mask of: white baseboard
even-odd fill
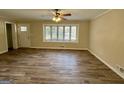
[[[92,51],[89,49],[88,50],[89,52],[97,58],[107,66],[113,71],[117,74],[122,78],[124,79],[124,76],[120,73],[112,66],[109,64],[107,63],[109,62],[107,62],[96,54]]]
[[[88,50],[88,48],[68,48],[56,47],[30,47],[30,48],[43,49],[62,49],[65,50],[63,49],[68,50]]]
[[[3,50],[5,51],[0,51],[0,55],[1,54],[8,52],[8,50]]]

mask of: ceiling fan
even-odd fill
[[[53,16],[52,20],[56,22],[58,22],[62,20],[67,20],[67,19],[63,17],[65,16],[71,16],[71,13],[62,13],[60,9],[54,9],[52,13],[53,13],[54,16]]]

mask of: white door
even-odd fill
[[[27,24],[19,24],[18,27],[18,32],[19,42],[19,46],[22,47],[30,47],[30,32],[29,25]]]

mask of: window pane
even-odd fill
[[[63,40],[63,28],[64,27],[60,26],[58,28],[58,40],[61,40],[59,41]]]
[[[42,35],[46,35],[44,37],[44,39],[52,42],[56,41],[54,42],[59,41],[57,42],[61,41],[59,42],[65,42],[63,41],[68,42],[72,42],[70,41],[75,42],[77,39],[77,26],[75,25],[70,25],[72,24],[68,25],[70,24],[66,25],[46,25],[44,30],[44,34]]]
[[[64,40],[69,40],[70,38],[69,39],[70,33],[70,27],[69,26],[65,26],[65,33]]]
[[[71,29],[71,40],[76,40],[76,26],[72,26]]]
[[[52,26],[52,40],[57,40],[57,27],[56,26]]]
[[[46,26],[45,29],[45,34],[46,34],[45,38],[46,40],[50,40],[51,39],[51,35],[50,26]]]
[[[26,26],[22,26],[20,27],[21,31],[27,31],[27,27]]]

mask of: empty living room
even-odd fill
[[[113,9],[0,9],[0,84],[124,84],[124,9],[117,9],[119,10]]]

